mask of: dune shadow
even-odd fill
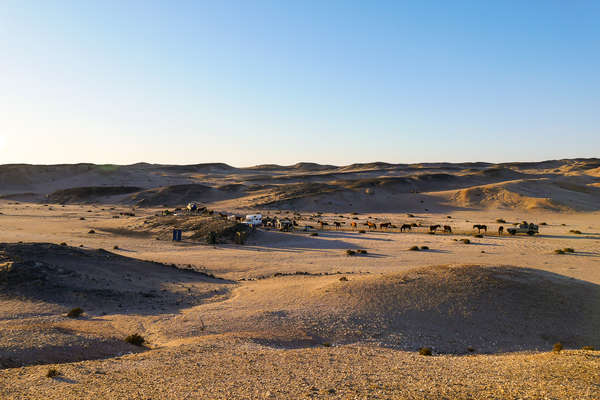
[[[90,250],[46,243],[4,244],[0,243],[0,249],[6,257],[14,259],[10,268],[0,270],[0,289],[5,298],[22,298],[60,305],[67,311],[71,308],[82,307],[86,313],[93,314],[111,313],[149,315],[176,312],[182,308],[194,306],[218,298],[226,298],[237,282],[218,278],[203,271],[179,268],[173,264],[169,265],[155,262],[144,261],[102,250]]]

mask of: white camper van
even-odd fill
[[[248,214],[250,215],[246,215],[245,219],[242,223],[247,224],[253,226],[253,227],[258,226],[262,224],[262,214]]]

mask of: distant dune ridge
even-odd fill
[[[16,164],[0,165],[0,197],[16,200],[64,203],[112,202],[140,206],[178,206],[191,201],[214,203],[235,200],[244,208],[271,207],[305,210],[336,211],[400,211],[404,209],[425,208],[438,211],[455,208],[504,208],[590,211],[600,209],[600,159],[567,159],[538,162],[486,163],[443,163],[393,164],[378,162],[340,166],[300,163],[288,166],[268,164],[245,168],[236,168],[223,163],[184,165],[165,165],[141,163],[123,166],[86,164],[60,165],[38,165]]]

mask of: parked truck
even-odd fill
[[[514,227],[510,228],[507,229],[507,232],[512,235],[516,235],[518,233],[522,233],[527,234],[531,236],[535,234],[539,233],[539,229],[538,225],[532,223],[528,223],[524,220],[523,223],[519,224],[518,227]]]

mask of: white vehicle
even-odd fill
[[[253,226],[258,226],[262,224],[262,214],[249,214],[248,216],[247,214],[243,223],[246,224]]]

